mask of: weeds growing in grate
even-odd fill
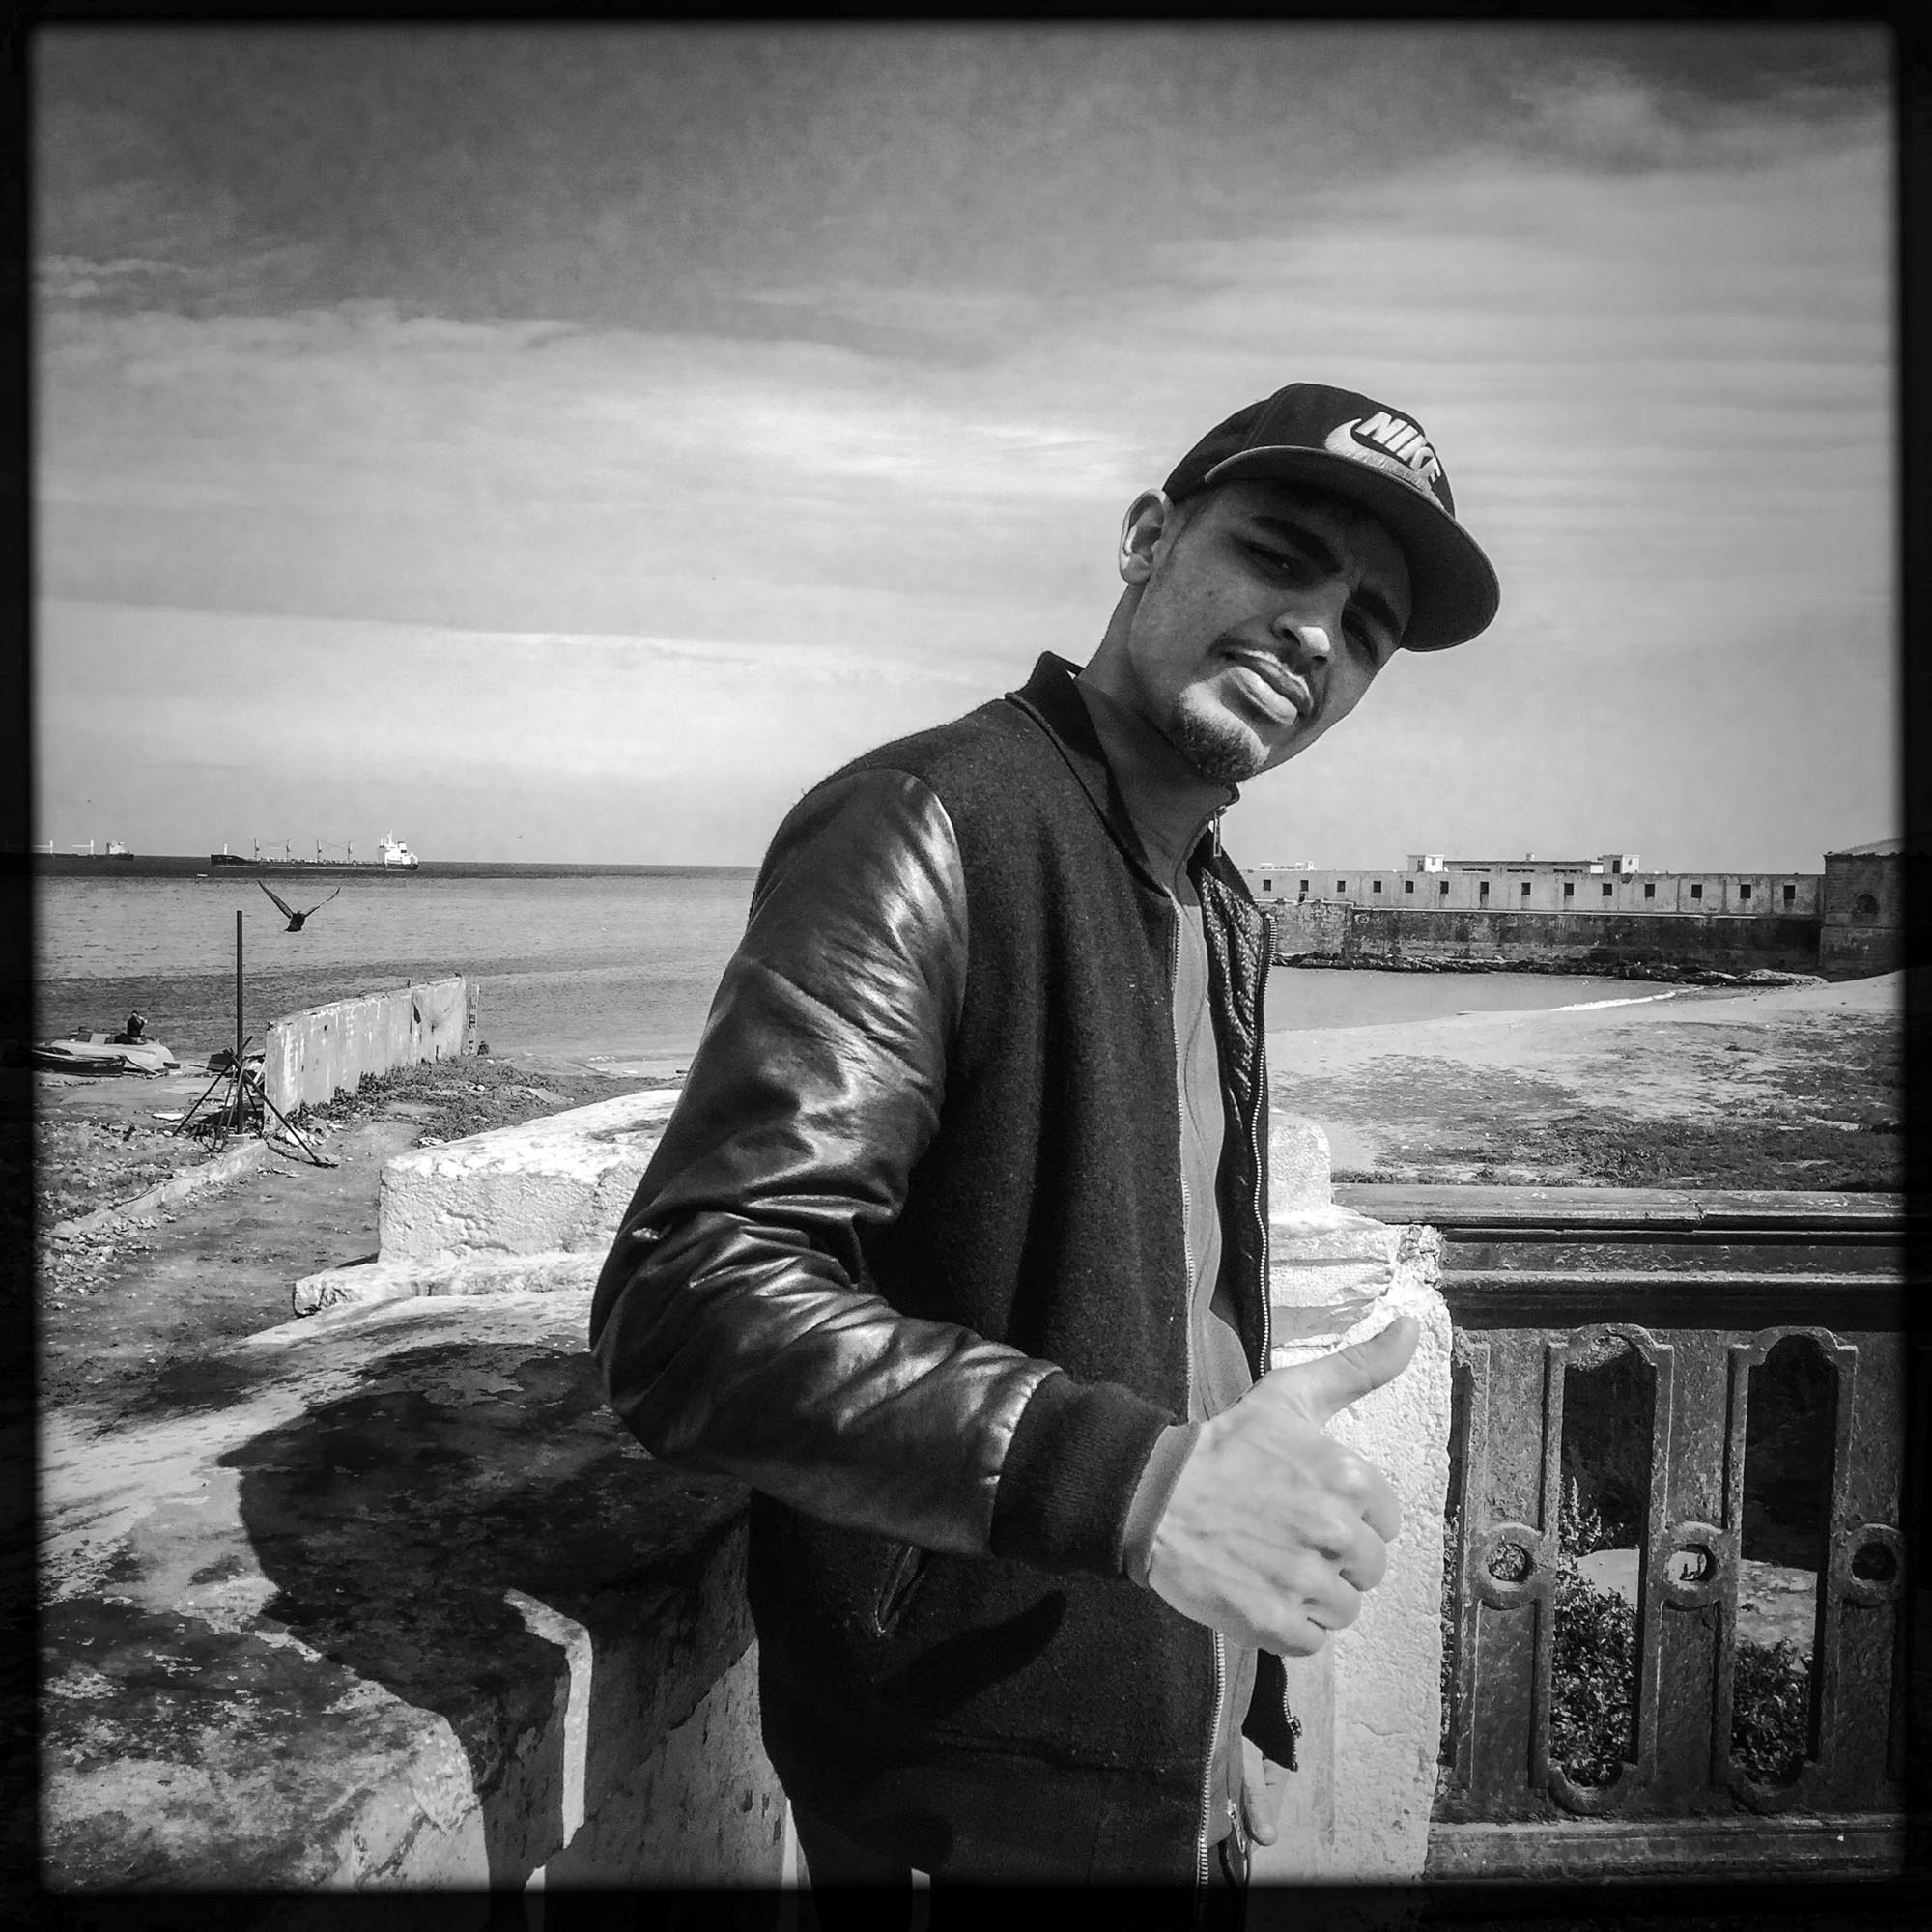
[[[1559,1552],[1551,1677],[1551,1757],[1574,1782],[1584,1787],[1606,1785],[1635,1750],[1636,1608],[1613,1591],[1594,1585],[1577,1568],[1577,1558],[1605,1547],[1605,1526],[1594,1509],[1584,1507],[1573,1482],[1559,1511]],[[1732,1758],[1738,1767],[1759,1783],[1790,1783],[1803,1766],[1809,1737],[1809,1668],[1804,1654],[1786,1639],[1765,1644],[1740,1639],[1734,1654]],[[1448,1757],[1454,1714],[1456,1614],[1461,1541],[1459,1517],[1453,1510],[1446,1522],[1441,1617],[1444,1647],[1441,1676],[1444,1758]]]

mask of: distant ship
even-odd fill
[[[381,841],[379,858],[364,860],[354,858],[353,845],[345,847],[344,859],[325,858],[319,840],[314,859],[292,856],[286,841],[282,856],[263,855],[258,840],[250,856],[232,852],[226,847],[210,855],[210,866],[216,867],[241,867],[255,871],[277,872],[380,873],[413,872],[420,867],[418,858],[390,833]]]
[[[65,848],[58,848],[51,839],[44,844],[35,844],[27,848],[30,854],[67,860],[103,858],[130,859],[134,856],[125,842],[110,838],[99,850],[91,838],[85,846],[77,844]],[[10,847],[5,849],[16,852],[19,848]]]

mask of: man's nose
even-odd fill
[[[1298,668],[1313,668],[1326,663],[1333,654],[1333,640],[1337,626],[1333,614],[1322,609],[1301,605],[1280,612],[1272,626],[1292,666]]]

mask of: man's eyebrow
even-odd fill
[[[1248,522],[1258,532],[1294,543],[1308,552],[1321,569],[1331,575],[1341,571],[1340,558],[1323,538],[1303,524],[1264,512],[1251,513]],[[1354,602],[1399,640],[1405,628],[1389,602],[1377,590],[1366,584],[1352,592]]]

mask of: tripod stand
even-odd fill
[[[260,1072],[249,1066],[243,1055],[252,1035],[242,1036],[243,988],[242,952],[243,914],[236,911],[236,1043],[229,1061],[172,1130],[178,1135],[187,1129],[215,1089],[225,1085],[227,1091],[201,1129],[212,1134],[218,1147],[233,1133],[252,1132],[268,1140],[265,1113],[272,1115],[282,1129],[316,1166],[330,1167],[340,1163],[317,1151],[268,1097]]]
[[[266,1116],[271,1114],[285,1134],[318,1166],[334,1166],[338,1162],[320,1153],[267,1095],[259,1071],[245,1061],[242,1051],[238,1050],[172,1130],[177,1134],[188,1130],[198,1112],[218,1087],[226,1090],[204,1122],[202,1131],[212,1134],[218,1147],[233,1133],[254,1133],[268,1139]]]

